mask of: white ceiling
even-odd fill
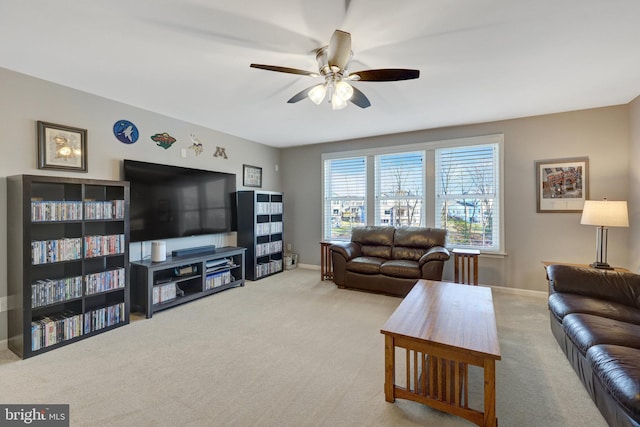
[[[191,0],[36,0],[22,1],[0,0],[0,66],[271,146],[283,147],[527,116],[628,103],[640,94],[640,0]],[[286,102],[291,96],[322,79],[249,68],[251,62],[317,71],[314,50],[327,44],[335,28],[352,33],[352,71],[374,68],[409,68],[421,70],[420,79],[397,82],[355,82],[373,104],[365,110],[351,104],[344,110],[332,111],[329,104],[316,106],[307,99],[293,105]]]

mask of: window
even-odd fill
[[[366,225],[366,157],[359,157],[325,160],[324,165],[324,234],[326,239],[350,239],[352,227]]]
[[[504,227],[502,219],[501,184],[503,134],[499,134],[376,149],[369,149],[338,153],[323,154],[324,212],[323,239],[350,239],[352,227],[364,225],[421,226],[444,228],[447,232],[448,248],[459,247],[480,249],[485,252],[504,253]]]
[[[447,229],[448,245],[493,250],[499,250],[499,224],[498,171],[498,149],[496,144],[436,149],[436,210],[435,227]]]
[[[424,196],[424,161],[424,151],[418,152],[398,153],[375,156],[375,174],[376,212],[375,225],[406,226],[421,226],[424,222],[423,210]]]

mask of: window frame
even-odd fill
[[[322,153],[321,158],[321,168],[322,228],[321,233],[323,240],[328,239],[327,235],[325,215],[325,161],[344,158],[365,157],[366,178],[365,219],[367,225],[374,225],[376,221],[376,215],[375,187],[376,183],[375,160],[375,155],[396,154],[406,152],[424,151],[424,174],[422,210],[425,227],[435,227],[436,217],[436,173],[435,150],[439,148],[449,148],[479,145],[495,144],[497,148],[497,170],[499,175],[497,179],[497,198],[499,205],[497,211],[499,215],[498,238],[498,245],[494,250],[478,247],[455,245],[448,245],[450,249],[461,247],[478,249],[483,253],[506,256],[505,243],[504,190],[504,134],[495,134],[431,141],[386,147]]]

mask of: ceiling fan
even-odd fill
[[[307,98],[319,106],[328,94],[333,109],[338,110],[346,107],[349,101],[362,108],[370,107],[371,103],[364,94],[349,82],[356,81],[394,81],[414,79],[419,78],[419,70],[405,69],[376,69],[353,72],[348,71],[349,63],[353,54],[351,50],[351,34],[337,29],[333,34],[328,45],[316,50],[316,59],[318,63],[319,71],[315,72],[285,67],[252,63],[250,67],[266,70],[315,77],[323,77],[325,82],[306,88],[289,99],[287,103],[295,103]]]

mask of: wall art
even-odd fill
[[[45,169],[62,170],[80,172],[87,172],[87,130],[73,127],[38,121],[37,120],[38,169]]]
[[[162,133],[158,133],[150,137],[155,143],[156,141],[156,145],[162,148],[167,149],[171,147],[177,140],[166,132]]]
[[[251,187],[262,188],[262,168],[254,166],[248,165],[243,165],[243,186],[247,187]]]
[[[135,124],[127,120],[120,120],[113,124],[113,132],[115,137],[121,142],[127,144],[132,144],[136,142],[139,137],[139,133],[138,129]]]
[[[582,212],[584,203],[588,198],[588,157],[577,157],[564,159],[542,160],[535,162],[536,188],[537,213],[554,212]]]

